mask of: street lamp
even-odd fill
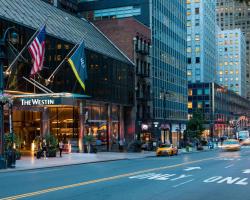
[[[5,62],[7,58],[6,54],[7,50],[7,46],[9,41],[14,44],[16,44],[18,41],[18,34],[15,32],[16,28],[14,27],[8,27],[10,28],[6,29],[4,33],[2,38],[0,40],[0,96],[2,96],[3,98],[4,92],[4,77],[3,70],[4,62]],[[2,101],[0,104],[0,169],[5,167],[4,144],[4,104]],[[13,134],[12,136],[12,141],[13,139]]]

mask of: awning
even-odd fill
[[[51,106],[66,105],[70,105],[72,106],[77,105],[77,101],[79,100],[83,100],[89,98],[90,98],[90,96],[81,94],[69,93],[48,93],[44,94],[27,94],[15,95],[11,95],[11,97],[9,98],[13,99],[13,105],[16,106],[25,106],[23,107],[32,106],[39,106],[37,107],[46,106]]]

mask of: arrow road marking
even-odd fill
[[[248,174],[250,174],[250,169],[247,169],[243,170],[243,173]]]
[[[188,171],[190,171],[198,169],[201,169],[201,167],[189,167],[183,170]]]

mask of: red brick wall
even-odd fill
[[[94,21],[94,23],[111,41],[120,49],[133,61],[134,61],[133,52],[134,51],[133,46],[133,38],[137,36],[139,33],[139,36],[147,40],[150,40],[150,29],[139,22],[133,18],[125,18],[123,19],[114,19],[104,20]]]

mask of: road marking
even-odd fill
[[[49,170],[39,170],[27,172],[25,172],[29,174],[42,173],[55,171],[60,171],[63,169],[49,169],[51,170],[47,169]]]
[[[224,168],[229,168],[235,165],[232,164],[227,166]]]
[[[159,174],[153,173],[150,173],[146,174],[141,174],[134,176],[129,177],[129,179],[139,179],[156,180],[165,181],[170,179],[172,181],[173,181],[185,178],[192,176],[193,175],[188,175],[182,174],[175,178],[170,178],[172,179],[169,178],[177,175],[175,174]]]
[[[190,182],[194,181],[194,179],[190,179],[192,180],[189,180],[185,182],[172,186],[175,188]]]
[[[166,166],[162,167],[148,169],[135,172],[133,172],[125,174],[103,178],[87,181],[82,182],[74,184],[56,187],[46,189],[34,192],[26,193],[18,195],[6,197],[1,199],[0,200],[13,200],[40,195],[56,191],[58,191],[73,188],[83,186],[92,184],[97,183],[108,181],[119,179],[136,175],[143,173],[151,172],[156,171],[174,168],[191,164],[198,163],[205,161],[212,160],[216,159],[216,157],[209,157],[211,158],[200,159],[202,160],[197,160],[179,164]]]
[[[230,177],[214,176],[212,177],[211,177],[203,181],[205,183],[213,183],[215,182],[220,184],[223,183],[230,184],[245,185],[243,186],[248,185],[248,183],[248,181],[247,183],[248,178],[244,178],[236,177],[237,178]]]
[[[245,171],[244,169],[242,173],[249,174],[250,174],[250,169],[245,169]]]
[[[183,170],[186,171],[190,171],[198,169],[201,169],[201,167],[189,167]]]

